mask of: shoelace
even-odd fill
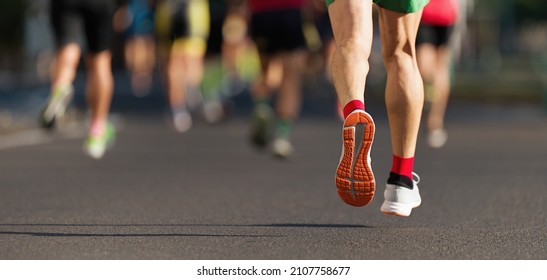
[[[418,184],[420,182],[420,178],[418,174],[414,172],[412,172],[412,177],[413,175],[412,181],[413,179],[414,184]]]

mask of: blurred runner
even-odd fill
[[[339,195],[343,201],[353,206],[364,206],[371,202],[376,192],[376,183],[371,165],[370,152],[374,137],[375,127],[372,117],[365,111],[364,96],[366,77],[369,71],[369,58],[373,38],[372,1],[377,5],[383,58],[387,72],[387,81],[385,95],[392,142],[392,164],[384,194],[384,202],[380,208],[383,213],[409,217],[412,209],[420,205],[421,199],[417,184],[420,178],[413,172],[414,158],[423,102],[423,84],[416,61],[415,40],[423,7],[427,4],[428,0],[326,0],[337,47],[332,62],[332,77],[339,100],[343,107],[344,116],[342,153],[336,174],[336,184]]]
[[[210,18],[209,11],[209,4],[207,0],[159,0],[156,12],[156,26],[161,46],[167,59],[166,68],[168,98],[171,110],[173,123],[176,130],[182,133],[188,131],[192,125],[192,117],[190,113],[191,98],[201,98],[200,85],[203,77],[204,57],[206,50],[206,44],[209,33]]]
[[[332,61],[332,57],[335,51],[336,47],[332,31],[332,28],[329,16],[325,4],[321,1],[313,1],[311,6],[313,13],[313,17],[315,26],[317,30],[321,40],[321,47],[320,49],[323,61],[322,66],[322,70],[324,70],[324,75],[327,80],[332,83],[330,71],[330,66]]]
[[[56,59],[51,82],[51,91],[48,102],[41,115],[41,123],[42,127],[49,129],[54,127],[56,120],[64,115],[74,93],[72,83],[75,78],[77,69],[82,51],[78,43],[80,38],[80,29],[84,30],[88,48],[88,54],[86,58],[87,68],[87,75],[86,94],[91,116],[89,132],[84,144],[84,151],[92,158],[99,159],[104,155],[106,148],[113,143],[115,135],[114,127],[108,121],[108,116],[113,90],[113,80],[111,68],[111,49],[113,35],[112,22],[115,2],[111,0],[51,0],[51,18],[57,44]]]
[[[227,112],[230,97],[239,93],[244,89],[243,83],[238,78],[236,63],[237,56],[239,51],[238,47],[242,46],[245,40],[247,31],[246,19],[242,16],[238,16],[237,9],[234,5],[235,2],[242,2],[231,0],[210,0],[210,13],[211,19],[210,34],[208,38],[204,76],[202,85],[203,93],[203,113],[205,120],[209,123],[216,123],[222,120]],[[231,30],[227,32],[223,32],[227,29]]]
[[[156,60],[156,47],[154,35],[154,6],[155,0],[125,0],[121,7],[117,11],[115,17],[115,24],[118,30],[125,31],[126,39],[124,48],[125,62],[129,71],[131,72],[131,82],[133,93],[137,96],[143,96],[149,93],[152,81],[152,76]]]
[[[321,48],[319,49],[320,63],[320,68],[325,80],[329,83],[329,88],[333,88],[332,81],[331,70],[332,58],[336,49],[336,46],[334,38],[330,19],[327,8],[324,1],[313,1],[311,6],[313,13],[314,23],[321,40]],[[338,99],[335,104],[335,109],[338,116],[343,122],[343,114],[341,106]],[[312,52],[312,57],[317,57],[317,52]]]
[[[434,148],[441,148],[447,141],[448,136],[445,129],[444,120],[450,93],[450,71],[452,59],[452,51],[451,42],[454,32],[455,25],[458,19],[459,13],[459,5],[458,0],[430,0],[430,2],[424,9],[422,18],[416,42],[417,46],[417,54],[419,67],[424,81],[426,92],[426,96],[430,95],[431,105],[427,119],[427,126],[428,130],[427,141],[429,145]]]
[[[273,133],[272,151],[275,156],[285,158],[293,154],[293,146],[290,140],[293,125],[299,114],[301,103],[301,82],[304,70],[307,52],[307,44],[303,29],[303,21],[302,12],[307,0],[249,0],[249,7],[252,15],[250,24],[251,36],[255,43],[259,53],[261,65],[261,76],[253,87],[252,92],[254,103],[254,109],[252,117],[251,137],[254,144],[260,147],[266,147]],[[269,105],[271,93],[276,89],[280,90],[275,103],[276,127],[272,127],[274,115]]]

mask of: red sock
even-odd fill
[[[405,176],[411,179],[412,179],[412,174],[414,162],[414,157],[408,158],[404,158],[393,155],[391,172],[396,174]]]
[[[94,120],[96,121],[92,121],[90,127],[89,134],[93,136],[100,136],[105,131],[106,125],[106,121],[102,120]]]
[[[358,100],[352,100],[345,105],[343,110],[344,118],[345,119],[346,119],[348,115],[352,112],[357,109],[364,110],[365,108],[364,104],[362,101]]]

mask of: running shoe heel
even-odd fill
[[[420,206],[422,201],[419,190],[418,185],[420,178],[416,173],[413,173],[413,185],[411,189],[405,186],[400,186],[392,184],[386,184],[386,188],[384,192],[384,201],[380,209],[383,213],[397,216],[408,217],[411,213],[412,209]]]
[[[392,215],[398,216],[407,217],[410,215],[413,208],[405,204],[394,202],[388,201],[384,201],[384,202],[381,207],[381,212]]]
[[[274,140],[272,144],[272,152],[275,157],[281,159],[286,159],[288,158],[294,153],[294,149],[292,144],[287,138],[279,137]]]

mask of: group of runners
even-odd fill
[[[387,74],[385,94],[392,148],[392,166],[389,170],[381,212],[406,217],[422,202],[418,187],[419,176],[413,171],[416,148],[424,101],[424,80],[427,89],[432,89],[432,105],[427,119],[428,141],[432,147],[442,147],[448,138],[444,126],[444,116],[450,88],[449,73],[451,59],[449,38],[458,16],[458,0],[326,0],[324,4],[328,13],[335,50],[329,60],[330,76],[343,112],[342,153],[335,175],[335,185],[342,200],[351,206],[363,206],[369,204],[376,192],[376,180],[372,171],[370,154],[376,128],[372,117],[365,109],[366,100],[365,85],[368,71],[378,71],[369,67],[369,59],[373,37],[373,8],[377,11],[383,60]],[[284,158],[291,156],[294,150],[291,140],[292,131],[299,114],[302,97],[301,89],[310,37],[306,24],[305,11],[314,0],[250,0],[246,1],[228,1],[223,18],[231,11],[241,14],[240,19],[248,19],[248,33],[257,49],[260,61],[260,74],[250,88],[254,104],[251,120],[251,140],[257,146],[271,149],[273,155]],[[111,0],[51,0],[51,19],[58,48],[51,83],[51,94],[41,116],[41,125],[46,128],[52,128],[65,111],[74,92],[73,83],[82,51],[77,30],[83,28],[87,44],[86,64],[87,68],[86,94],[90,113],[90,124],[84,147],[86,154],[97,159],[101,158],[115,137],[115,128],[107,121],[114,83],[111,68],[111,51],[116,3]],[[199,91],[202,78],[208,37],[211,32],[228,33],[227,27],[214,31],[210,24],[214,21],[212,7],[224,1],[190,0],[135,0],[125,3],[128,10],[133,9],[133,23],[127,27],[136,39],[128,42],[126,50],[128,65],[134,76],[132,83],[135,88],[147,88],[150,83],[150,73],[155,60],[146,56],[156,51],[149,36],[155,29],[160,48],[164,49],[166,89],[175,128],[182,133],[188,131],[192,125],[192,115],[189,111],[187,99],[191,92]],[[225,43],[217,40],[216,44],[230,51],[230,39],[225,38]],[[355,134],[359,126],[364,127],[362,134]],[[277,94],[273,107],[271,101],[273,93]],[[144,58],[137,53],[144,53]]]

